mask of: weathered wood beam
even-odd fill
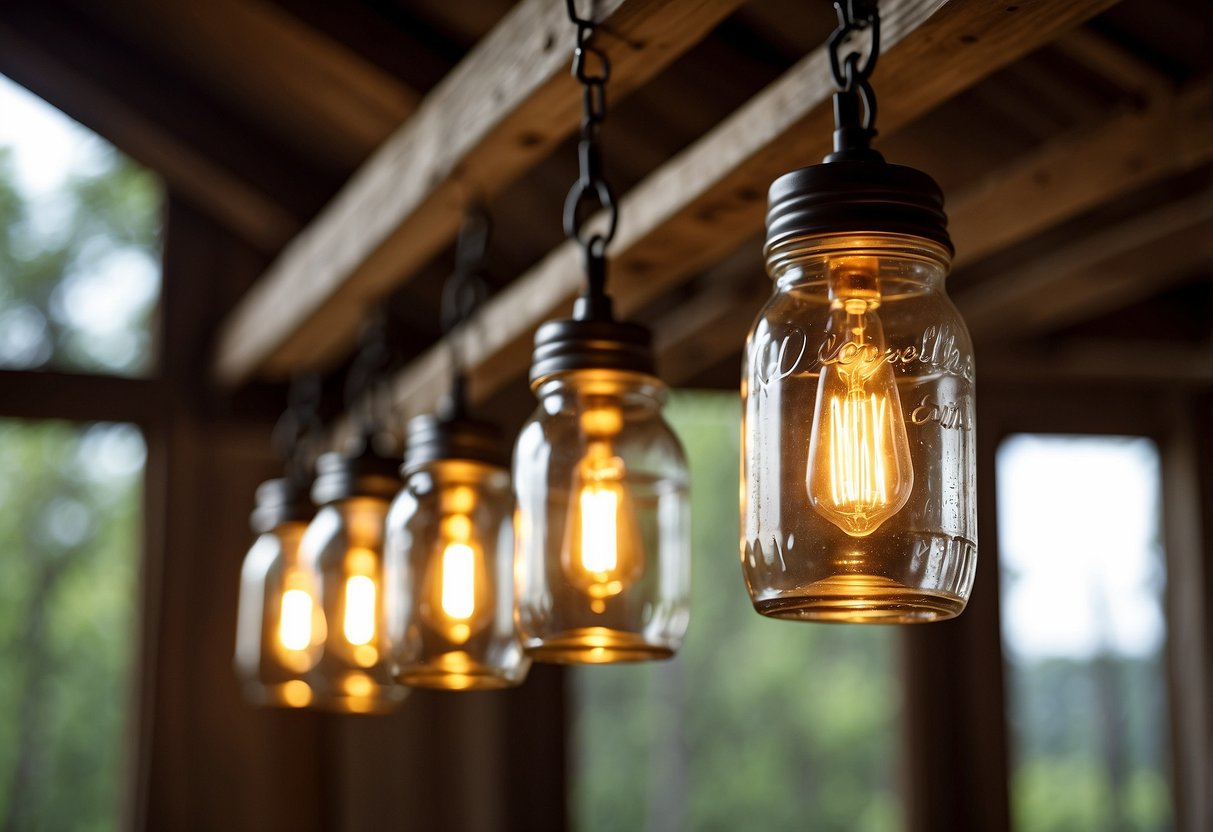
[[[168,186],[262,251],[276,251],[301,225],[300,217],[312,212],[331,185],[299,165],[292,154],[268,153],[260,132],[180,83],[180,79],[156,70],[125,44],[104,37],[68,8],[13,1],[0,7],[0,71],[102,136],[130,156],[161,175]]]
[[[185,73],[234,103],[242,112],[309,156],[353,169],[415,110],[421,96],[343,44],[263,0],[210,0],[205,4],[167,4],[157,0],[111,0],[105,4],[83,3],[84,10],[139,41],[169,64],[182,67]]]
[[[1191,344],[1132,341],[1121,339],[1084,339],[1070,339],[1063,344],[1030,346],[1017,345],[1011,350],[985,350],[980,357],[980,369],[983,379],[1000,382],[1015,381],[1043,382],[1053,380],[1113,381],[1121,383],[1206,386],[1213,381],[1213,343]]]
[[[1213,260],[1213,236],[1195,233],[1213,224],[1213,199],[1204,193],[1168,204],[1102,228],[1007,274],[955,294],[955,301],[977,342],[1029,336],[1100,314],[1122,300],[1145,297],[1168,286],[1171,279],[1186,277],[1185,269]],[[1181,255],[1180,261],[1149,262],[1158,246]]]
[[[1097,125],[1057,139],[1008,168],[995,170],[981,183],[948,204],[950,230],[957,247],[956,265],[966,264],[1027,239],[1037,233],[1151,181],[1193,168],[1213,156],[1213,85],[1205,81],[1176,94],[1160,93],[1143,109],[1120,113]]]
[[[568,72],[572,28],[562,3],[551,0],[523,0],[427,97],[414,117],[388,139],[309,228],[294,240],[221,329],[214,375],[225,384],[239,383],[261,369],[271,374],[332,361],[351,341],[368,306],[410,277],[453,239],[467,202],[493,194],[523,175],[578,125],[581,93]],[[600,24],[599,44],[612,60],[611,99],[616,100],[648,80],[706,34],[742,0],[605,0],[594,5]]]
[[[827,151],[833,125],[830,104],[833,88],[825,49],[817,49],[693,146],[656,171],[622,200],[620,229],[612,249],[611,292],[621,315],[630,315],[727,255],[763,228],[766,189],[772,179],[789,169],[816,162]],[[881,100],[880,129],[886,136],[995,71],[1112,4],[1110,0],[1051,0],[1019,5],[903,1],[883,4],[883,51],[876,81]],[[481,399],[522,375],[528,363],[531,333],[541,321],[567,311],[581,284],[581,259],[577,247],[565,243],[487,304],[469,329],[463,350],[471,369],[471,396]],[[442,343],[415,360],[398,378],[394,402],[407,413],[433,408],[445,387],[448,349]]]
[[[1168,93],[1173,86],[1167,75],[1156,66],[1141,58],[1090,27],[1078,27],[1057,40],[1056,46],[1063,53],[1079,64],[1129,92],[1147,99]]]

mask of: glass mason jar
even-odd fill
[[[660,414],[666,387],[650,373],[611,369],[574,369],[532,373],[532,387],[540,401],[537,410],[523,427],[514,450],[514,479],[518,502],[517,551],[518,623],[527,652],[540,661],[604,663],[669,657],[680,645],[689,621],[690,540],[687,463],[680,443]],[[631,325],[610,322],[615,337]],[[544,327],[579,323],[559,321]],[[542,327],[536,343],[545,341]]]
[[[246,699],[253,704],[304,707],[312,703],[313,693],[303,676],[317,661],[324,636],[324,620],[315,603],[315,591],[308,571],[299,562],[299,546],[313,510],[304,497],[305,491],[287,479],[274,479],[261,484],[256,493],[256,505],[250,524],[257,536],[244,561],[241,574],[234,666]]]
[[[743,573],[756,610],[780,618],[888,623],[942,620],[961,613],[970,594],[976,565],[974,367],[971,343],[965,324],[943,289],[952,253],[938,238],[887,232],[769,235],[766,267],[775,284],[773,295],[759,315],[747,340],[742,378],[743,418],[741,505]],[[778,212],[779,180],[772,188],[772,217]]]
[[[367,450],[355,457],[332,452],[319,457],[312,496],[319,509],[300,542],[301,559],[311,572],[328,629],[319,660],[308,675],[318,707],[345,713],[381,713],[392,709],[407,691],[394,683],[386,662],[386,640],[380,623],[383,615],[383,543],[385,518],[399,485],[395,462]]]
[[[397,680],[407,685],[454,690],[493,689],[519,685],[529,668],[514,622],[514,502],[507,460],[496,429],[483,423],[421,416],[410,422],[408,451],[403,469],[404,486],[392,504],[387,521],[385,584],[389,658]]]

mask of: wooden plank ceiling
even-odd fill
[[[566,72],[573,35],[559,0],[368,0],[333,5],[294,0],[218,0],[209,4],[14,0],[0,8],[0,69],[160,172],[167,184],[258,250],[268,265],[214,336],[213,377],[227,387],[308,368],[339,372],[373,306],[390,305],[406,365],[396,381],[395,400],[406,414],[430,409],[442,393],[447,351],[437,341],[437,298],[461,212],[470,200],[487,199],[497,224],[490,264],[500,290],[479,316],[467,345],[476,400],[487,401],[523,379],[534,325],[567,309],[579,283],[579,257],[560,234],[559,211],[574,174],[579,91]],[[1041,357],[1039,373],[1140,380],[1152,349],[1185,381],[1213,380],[1210,165],[1213,149],[1210,17],[1205,0],[1041,0],[1002,4],[933,0],[884,0],[885,44],[875,84],[880,103],[880,148],[890,160],[925,168],[945,186],[958,251],[952,291],[979,341],[983,371],[1032,376],[1028,356]],[[834,23],[829,5],[769,0],[598,0],[592,6],[615,64],[604,143],[608,175],[623,197],[610,286],[621,311],[654,325],[665,376],[674,384],[735,384],[740,342],[769,288],[761,267],[760,243],[766,184],[783,170],[816,162],[828,144],[830,81],[821,45]],[[1146,327],[1159,305],[1171,311],[1171,326]]]

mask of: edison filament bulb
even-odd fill
[[[392,505],[387,522],[385,581],[389,657],[396,680],[407,685],[448,690],[487,690],[517,685],[524,679],[530,663],[523,650],[514,619],[513,500],[506,454],[498,429],[454,411],[440,416],[420,416],[410,422],[403,473],[404,485]]]
[[[815,509],[850,536],[866,537],[905,505],[913,487],[913,472],[902,406],[878,314],[880,295],[877,261],[871,257],[837,257],[828,264],[827,289],[829,304],[826,344],[830,361],[821,366],[811,427],[807,477],[809,500]]]
[[[574,468],[565,541],[561,551],[564,573],[569,582],[589,597],[591,609],[600,613],[605,610],[606,599],[619,594],[645,572],[644,547],[637,522],[636,509],[626,478],[626,464],[614,451],[613,443],[623,426],[622,412],[610,399],[596,403],[590,401],[580,415],[585,452]]]
[[[403,698],[404,690],[395,684],[388,669],[382,621],[384,613],[383,536],[388,507],[399,486],[395,462],[374,452],[366,439],[362,447],[349,454],[330,453],[320,456],[312,496],[319,509],[303,536],[300,547],[302,561],[315,587],[315,604],[327,623],[318,659],[306,677],[313,690],[316,707],[343,713],[382,713],[390,710]]]
[[[264,482],[258,489],[251,525],[257,536],[242,566],[234,665],[247,700],[255,704],[302,707],[312,704],[313,692],[304,676],[318,660],[325,633],[324,616],[315,603],[315,588],[300,560],[300,545],[307,523],[314,511],[306,499],[306,488],[286,478]]]

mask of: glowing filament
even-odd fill
[[[614,488],[601,484],[590,484],[583,488],[579,497],[582,517],[581,540],[581,565],[585,571],[598,576],[603,576],[616,569],[618,562],[617,528],[619,500]]]
[[[868,511],[889,505],[889,491],[885,461],[887,454],[886,428],[888,402],[885,396],[873,393],[866,397],[861,396],[831,397],[830,404],[831,429],[829,454],[831,495],[834,505],[842,509]]]
[[[475,611],[475,595],[476,591],[475,570],[475,553],[471,547],[463,543],[450,543],[445,547],[442,557],[442,578],[441,605],[444,613],[451,618],[463,620],[471,618]]]
[[[299,651],[308,648],[311,641],[313,602],[310,594],[304,590],[292,589],[287,591],[282,595],[278,634],[280,643],[287,650]]]
[[[349,577],[346,583],[345,596],[344,634],[347,641],[354,646],[368,644],[375,636],[375,613],[376,587],[374,582],[370,577],[359,575]]]

